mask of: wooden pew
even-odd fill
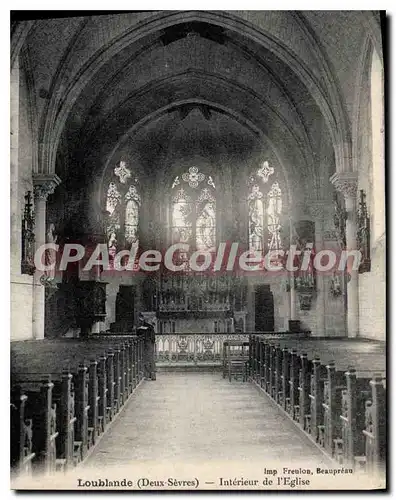
[[[103,351],[103,345],[97,346],[92,342],[88,346],[82,342],[67,338],[68,341],[31,343],[27,348],[27,352],[19,354],[14,360],[13,370],[23,373],[24,367],[29,366],[29,370],[45,370],[55,380],[61,378],[62,364],[67,366],[69,371],[74,373],[74,394],[71,403],[71,396],[64,395],[63,399],[59,394],[59,408],[74,405],[76,418],[75,426],[74,463],[82,460],[90,446],[94,444],[96,436],[105,428],[106,412],[104,412],[105,398],[108,388],[103,386],[107,381],[107,373],[102,358],[101,365],[101,373],[98,377],[97,366],[98,362],[93,358],[89,364],[80,361],[88,355],[93,355]],[[63,454],[68,461],[71,456],[67,452]],[[98,405],[101,398],[99,394],[102,394],[102,405]],[[98,414],[101,407],[102,415]],[[113,378],[109,376],[110,382]]]
[[[90,404],[93,410],[90,414],[90,425],[97,421],[96,415],[99,411],[100,427],[104,427],[106,422],[101,421],[110,419],[119,409],[137,384],[137,375],[134,376],[137,358],[136,351],[136,339],[117,336],[99,336],[88,339],[60,339],[56,341],[45,341],[40,345],[40,349],[49,350],[54,349],[58,350],[62,348],[67,349],[67,357],[82,358],[94,357],[90,371],[92,382],[90,386]],[[104,397],[107,393],[108,400],[107,415],[104,411]],[[101,367],[96,389],[96,378],[95,373]],[[101,409],[97,410],[96,400],[102,401]],[[100,362],[101,357],[106,358],[106,365]],[[96,430],[98,425],[92,425]],[[107,382],[107,389],[103,386]]]
[[[327,377],[327,368],[321,363],[320,359],[317,355],[312,361],[312,371],[309,397],[310,399],[310,417],[306,418],[306,422],[305,424],[307,432],[312,435],[313,439],[324,447],[324,410],[323,406],[324,396],[324,383]]]
[[[258,378],[258,382],[260,386],[260,387],[265,388],[266,380],[266,367],[265,362],[266,364],[265,355],[266,345],[265,341],[261,338],[258,338],[258,356],[257,360]]]
[[[326,366],[327,372],[327,379],[324,384],[324,400],[322,404],[324,411],[324,446],[327,452],[332,456],[337,452],[336,447],[341,436],[341,422],[339,416],[341,415],[342,391],[346,389],[346,383],[344,371],[337,371],[334,361],[332,361]]]
[[[260,338],[257,336],[254,337],[255,341],[254,344],[255,348],[254,355],[255,355],[254,362],[254,380],[260,384],[261,384],[261,377],[260,372],[261,374],[260,357],[260,347],[261,349],[260,342]]]
[[[251,366],[255,367],[255,376],[251,378],[266,391],[317,442],[324,447],[327,453],[341,463],[353,468],[362,468],[371,473],[376,473],[384,467],[386,442],[385,429],[385,382],[379,374],[370,379],[367,368],[374,365],[373,371],[384,369],[384,358],[380,346],[360,343],[355,351],[353,342],[338,343],[329,341],[327,347],[322,352],[324,360],[316,353],[322,351],[322,344],[315,339],[309,339],[303,343],[309,352],[298,352],[297,347],[289,349],[289,343],[299,344],[295,339],[286,338],[278,339],[259,335],[251,337]],[[350,360],[358,364],[358,370],[347,368]],[[338,353],[337,366],[330,356]]]
[[[52,400],[53,383],[49,381],[28,380],[12,387],[12,399],[15,403],[19,400],[23,405],[16,406],[19,417],[17,428],[19,435],[16,444],[19,451],[13,456],[16,469],[20,472],[24,471],[29,473],[37,471],[41,473],[48,474],[54,473],[56,469],[56,439],[58,436],[58,432],[56,428],[56,405]]]
[[[273,399],[277,402],[277,396],[279,389],[279,381],[276,380],[277,374],[277,369],[279,369],[277,366],[277,362],[278,350],[279,346],[275,344],[270,344],[270,352],[269,375],[269,379],[268,392]]]
[[[134,335],[106,333],[101,333],[91,337],[88,339],[95,339],[104,342],[115,343],[113,342],[124,343],[129,349],[129,353],[128,357],[130,364],[129,368],[131,375],[129,378],[130,384],[134,389],[144,377],[144,368],[143,364],[144,354],[143,352],[144,348],[144,338]]]
[[[275,354],[274,381],[273,398],[279,405],[281,401],[280,399],[281,395],[282,379],[282,368],[283,352],[280,346],[281,345],[277,345],[275,349]]]
[[[248,368],[249,372],[248,374],[249,380],[254,381],[256,380],[256,336],[254,335],[250,335],[249,338],[249,357]]]
[[[382,472],[385,465],[386,455],[386,445],[387,441],[386,432],[386,396],[385,381],[381,375],[375,374],[370,382],[371,390],[371,400],[366,401],[365,408],[365,429],[362,431],[365,438],[365,459],[366,457],[365,469],[367,473],[375,474]]]
[[[105,430],[106,426],[113,418],[119,410],[121,406],[120,402],[122,389],[121,384],[121,375],[122,371],[120,354],[121,350],[116,344],[112,350],[109,346],[114,344],[104,343],[95,339],[90,339],[86,341],[78,339],[74,339],[70,342],[68,338],[67,347],[70,354],[73,352],[77,357],[84,358],[91,357],[88,368],[88,402],[89,406],[88,413],[88,431],[92,436],[92,444],[94,444],[98,435]],[[84,419],[84,426],[86,423],[86,419]]]
[[[134,359],[135,367],[134,365],[135,375],[135,382],[136,386],[144,377],[144,338],[134,335],[122,335],[106,334],[97,335],[102,338],[106,337],[110,339],[122,340],[132,342],[135,355],[134,354]]]
[[[290,378],[290,354],[289,350],[286,345],[282,350],[282,365],[281,386],[282,386],[280,399],[282,408],[287,411],[288,405],[290,401],[290,386],[289,382]]]
[[[72,354],[70,347],[66,350],[61,342],[57,347],[44,345],[44,340],[42,346],[35,344],[29,345],[29,353],[19,354],[18,358],[14,358],[12,370],[18,373],[18,377],[23,377],[27,365],[30,371],[42,372],[49,374],[52,381],[56,384],[54,392],[57,396],[57,403],[59,411],[58,421],[63,421],[68,413],[67,408],[74,407],[76,417],[74,430],[75,436],[73,458],[75,463],[83,459],[89,447],[94,443],[95,427],[97,415],[97,392],[97,382],[96,361],[92,360],[90,364],[82,362],[76,354],[72,359],[65,359]],[[61,387],[64,382],[63,373],[65,369],[73,376],[73,389],[66,390]],[[66,452],[64,457],[68,466],[70,461],[70,454]],[[91,400],[94,406],[89,405]]]
[[[100,334],[95,336],[91,336],[85,345],[91,346],[94,345],[106,349],[106,355],[108,358],[107,370],[108,384],[108,397],[111,410],[109,417],[112,418],[118,411],[143,377],[142,358],[142,340],[134,336],[110,334]]]
[[[249,358],[250,376],[253,381],[257,382],[259,377],[258,356],[258,345],[259,340],[257,335],[249,335]]]
[[[264,339],[260,336],[256,336],[255,349],[255,353],[256,357],[255,362],[255,381],[261,388],[265,388],[265,348],[266,348]]]
[[[134,337],[133,342],[134,342],[133,359],[133,377],[134,389],[138,385],[143,378],[143,356],[142,352],[143,348],[143,343],[142,339]]]
[[[93,435],[93,431],[90,432],[89,425],[89,417],[88,413],[90,409],[89,402],[90,399],[89,394],[89,380],[88,367],[84,364],[80,362],[76,373],[75,371],[75,367],[71,368],[74,372],[76,397],[75,408],[77,417],[76,426],[76,439],[78,443],[81,443],[80,449],[82,453],[77,457],[76,455],[76,461],[78,462],[83,460],[92,443]]]
[[[289,398],[286,405],[286,409],[290,415],[293,419],[299,421],[299,406],[298,402],[299,398],[299,379],[300,361],[300,357],[298,354],[297,349],[293,348],[290,352],[290,360],[289,383]]]
[[[263,387],[265,391],[269,394],[270,394],[270,375],[271,353],[271,347],[270,343],[264,341],[264,348],[263,352],[264,356],[264,366]]]
[[[364,441],[362,438],[362,433],[365,426],[365,411],[366,403],[370,398],[371,393],[370,378],[366,377],[358,378],[354,368],[350,368],[345,374],[346,382],[346,389],[342,391],[342,400],[340,420],[341,420],[341,431],[342,437],[339,448],[341,452],[336,455],[336,459],[342,464],[355,467],[355,457],[361,457],[365,455],[365,450]]]
[[[94,348],[96,352],[92,355],[97,355],[101,352],[105,351],[104,356],[109,355],[109,362],[107,366],[106,374],[109,379],[109,385],[108,389],[109,395],[109,406],[107,409],[107,418],[112,419],[122,406],[128,397],[128,388],[126,384],[126,372],[125,351],[126,347],[124,342],[120,341],[115,341],[108,338],[91,337],[87,340],[81,339],[75,339],[76,345],[80,345],[84,349],[89,349],[90,353]],[[99,397],[94,387],[92,391],[91,401],[95,401],[95,398]],[[97,420],[94,420],[95,424],[93,428],[97,429]],[[96,377],[92,375],[92,381]],[[102,418],[106,418],[106,415],[102,415]]]
[[[80,345],[86,354],[91,353],[98,356],[98,363],[102,357],[106,360],[100,364],[100,370],[101,374],[98,378],[98,388],[91,387],[91,395],[90,400],[92,404],[97,400],[98,404],[95,404],[95,412],[98,412],[99,419],[94,417],[94,412],[92,412],[92,427],[97,430],[104,427],[115,415],[120,409],[126,400],[130,393],[129,374],[131,367],[127,365],[127,358],[125,352],[128,348],[124,342],[116,341],[108,338],[102,339],[98,337],[93,337],[85,341],[80,339],[76,340],[76,346]],[[100,394],[106,397],[106,406],[104,401],[99,405]],[[92,368],[92,380],[95,381],[95,367],[93,363]],[[104,386],[106,381],[107,387]]]
[[[27,403],[27,396],[19,390],[14,390],[11,395],[10,413],[11,431],[11,441],[10,454],[11,470],[16,474],[32,475],[33,461],[36,455],[33,451],[33,420],[25,418],[25,410]]]
[[[300,425],[303,429],[307,431],[307,424],[310,424],[310,400],[309,396],[310,392],[310,381],[313,371],[313,363],[308,357],[307,353],[302,353],[300,356],[299,385],[298,387],[299,395],[299,421]]]
[[[37,349],[30,348],[31,353],[30,358],[26,356],[19,356],[18,361],[13,360],[12,377],[13,384],[17,383],[32,386],[37,385],[37,380],[46,376],[53,383],[52,400],[56,403],[57,411],[56,415],[57,427],[61,434],[57,441],[58,457],[58,466],[63,468],[70,466],[71,455],[74,464],[82,460],[90,444],[88,413],[89,408],[88,399],[88,368],[83,365],[69,363],[66,368],[67,372],[62,368],[62,351],[49,355],[47,351],[41,352]],[[73,439],[73,451],[71,454],[69,443]],[[71,374],[73,378],[73,386],[71,382]]]
[[[260,387],[266,390],[266,354],[267,344],[264,338],[260,337],[259,336],[258,344],[259,348],[258,355],[258,360],[259,376],[258,380]]]
[[[95,437],[104,431],[107,423],[119,409],[142,377],[142,351],[136,338],[119,338],[119,336],[108,336],[94,339],[66,339],[18,342],[11,344],[12,358],[12,383],[14,390],[20,390],[20,396],[16,400],[15,410],[19,416],[13,434],[20,436],[15,441],[18,445],[12,456],[13,461],[21,471],[29,468],[29,461],[36,461],[44,471],[50,472],[58,468],[66,468],[83,459],[88,448],[95,443]],[[44,435],[43,422],[51,422],[51,435]],[[41,415],[50,399],[48,415]],[[27,444],[32,434],[32,452]],[[43,386],[47,392],[47,400],[39,391],[43,392]],[[41,380],[45,375],[49,381],[43,385]],[[33,414],[31,426],[28,416]],[[87,357],[91,357],[89,364],[85,361]],[[109,346],[114,347],[111,352]]]
[[[107,369],[108,357],[110,357],[110,353],[107,353],[100,356],[99,355],[97,372],[98,382],[98,433],[101,433],[105,431],[107,425],[110,420],[109,416],[108,397],[108,376]]]
[[[142,351],[141,347],[142,343],[136,336],[100,334],[95,336],[90,337],[86,344],[90,349],[94,344],[98,350],[105,348],[106,352],[103,356],[106,360],[106,365],[102,361],[101,366],[102,380],[99,376],[99,391],[107,395],[107,402],[106,413],[104,410],[104,401],[100,410],[100,416],[103,420],[103,427],[117,413],[141,380],[143,375],[142,364]],[[107,389],[104,389],[104,378],[106,375]]]
[[[112,334],[101,334],[90,337],[86,343],[87,347],[95,345],[99,350],[101,346],[107,350],[105,356],[107,360],[106,368],[107,380],[107,398],[108,400],[107,417],[102,410],[101,415],[106,421],[111,420],[125,402],[129,396],[143,378],[143,367],[142,360],[143,352],[142,348],[143,344],[142,340],[135,336],[120,335]]]
[[[34,373],[23,373],[13,374],[12,379],[12,386],[15,390],[24,391],[29,395],[28,402],[28,408],[30,404],[34,405],[36,400],[42,399],[37,393],[42,385],[42,379],[47,378],[53,385],[51,392],[51,403],[54,411],[56,407],[56,420],[55,424],[57,436],[56,443],[56,468],[65,470],[69,464],[73,461],[73,453],[75,441],[74,437],[75,431],[74,429],[76,420],[74,413],[75,397],[72,382],[72,375],[66,372],[50,376],[44,373]]]
[[[254,359],[253,350],[253,335],[249,335],[249,352],[248,371],[248,380],[252,380],[253,372],[253,357]]]
[[[72,378],[73,378],[72,374],[68,372],[64,372],[61,376],[60,384],[54,384],[54,396],[59,412],[57,420],[59,423],[59,438],[57,441],[57,458],[64,461],[65,470],[72,464],[75,456],[75,446],[76,441],[75,436],[75,426],[77,420],[75,416],[75,393]]]

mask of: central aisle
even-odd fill
[[[267,463],[274,460],[280,460],[285,464],[301,466],[305,457],[319,466],[329,464],[321,452],[262,394],[251,384],[223,379],[221,373],[157,373],[157,381],[145,381],[132,397],[122,412],[85,462],[84,467],[109,467],[136,461],[156,461],[187,462],[227,460]]]

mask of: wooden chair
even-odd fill
[[[223,345],[223,379],[227,373],[230,382],[233,378],[237,379],[240,375],[243,381],[247,381],[247,365],[249,361],[249,342],[245,341],[225,341]]]

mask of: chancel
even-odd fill
[[[144,438],[127,442],[123,466],[135,460],[200,461],[227,457],[265,464],[270,477],[273,471],[343,467],[364,474],[382,475],[385,461],[385,260],[386,234],[385,227],[383,14],[369,11],[185,11],[128,12],[27,19],[11,15],[11,276],[12,467],[16,477],[35,477],[35,470],[53,474],[90,465],[107,467],[130,431],[135,437],[140,410],[151,423]],[[304,487],[321,475],[276,473],[277,486]],[[238,450],[221,430],[229,427],[241,445]],[[171,414],[181,433],[164,425]],[[272,443],[263,456],[255,441],[265,443]],[[239,471],[253,487],[264,483],[247,477],[248,472]],[[114,442],[101,440],[111,425]],[[284,424],[283,439],[270,440]],[[300,464],[301,456],[312,457],[313,464]],[[272,458],[288,458],[278,465]]]

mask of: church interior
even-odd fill
[[[124,460],[205,458],[215,449],[234,458],[244,453],[259,461],[262,451],[249,441],[254,433],[265,445],[272,429],[258,431],[260,418],[285,422],[284,435],[264,453],[298,460],[304,455],[366,474],[382,473],[385,461],[386,349],[386,272],[383,14],[367,11],[136,11],[95,15],[11,19],[10,141],[11,221],[11,335],[12,469],[33,478],[36,470],[53,474],[78,467],[116,465],[127,432],[136,437]],[[242,272],[234,267],[215,271],[201,260],[237,243],[239,252],[271,253],[278,264],[280,252],[294,245],[302,255],[307,248],[339,254],[344,250],[359,250],[361,257],[358,267],[320,272],[309,265],[305,271]],[[247,435],[241,450],[232,450],[225,436],[205,429],[205,394],[219,399],[218,415],[236,434]],[[181,430],[160,430],[167,413],[180,422],[196,414],[197,434],[192,438],[185,423]],[[108,258],[87,270],[76,248],[93,249],[99,245]],[[154,259],[174,245],[174,272]],[[140,410],[146,415],[151,452],[145,448],[145,430],[136,427]],[[48,244],[53,246],[43,254],[47,270],[38,270],[37,250]],[[164,448],[163,441],[152,436],[165,433],[171,443],[183,439],[176,449]],[[60,250],[75,246],[65,267],[59,266]],[[152,259],[148,270],[141,269],[142,255]],[[196,253],[196,267],[191,269],[191,254]],[[199,403],[187,397],[196,390]],[[110,426],[115,440],[107,438]]]

